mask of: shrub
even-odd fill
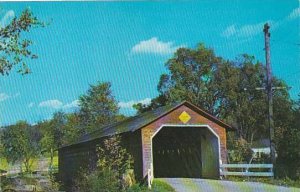
[[[97,148],[98,160],[97,166],[100,172],[107,169],[116,173],[117,174],[117,178],[119,185],[119,189],[124,189],[130,186],[135,183],[134,176],[133,172],[128,171],[132,168],[133,163],[133,159],[131,155],[120,145],[121,141],[121,137],[117,135],[107,139],[103,141],[103,148],[102,146],[98,146]]]
[[[253,154],[253,152],[251,148],[249,143],[244,139],[243,138],[239,138],[239,139],[234,141],[232,145],[232,149],[230,151],[229,155],[229,159],[230,163],[238,163],[249,162]]]
[[[113,170],[105,169],[104,170],[95,172],[90,175],[87,178],[89,188],[90,187],[87,191],[88,192],[115,192],[119,191],[118,173]]]
[[[149,190],[148,187],[144,185],[140,185],[136,184],[127,189],[127,191],[125,192],[175,192],[175,189],[165,182],[161,180],[157,179],[154,179],[151,190],[150,188]]]
[[[113,136],[103,141],[103,145],[97,147],[97,153],[98,157],[97,168],[93,172],[82,171],[75,181],[76,185],[73,187],[72,191],[77,192],[116,192],[123,191],[127,189],[131,186],[135,184],[134,173],[132,167],[133,161],[131,156],[120,144],[121,140],[120,136]]]

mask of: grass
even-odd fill
[[[53,158],[53,165],[54,167],[58,167],[58,155],[55,155]],[[48,159],[49,163],[50,161],[50,156]]]
[[[5,158],[0,158],[0,169],[3,170],[8,170],[10,166]],[[39,158],[34,158],[36,159],[31,159],[30,162],[31,165],[30,170],[33,171],[38,169],[38,162]],[[54,158],[53,159],[53,165],[54,167],[58,167],[58,154],[55,154]],[[22,170],[25,171],[25,166],[26,165],[22,164]],[[46,157],[48,163],[50,163],[50,157]]]
[[[8,170],[10,166],[5,158],[0,158],[0,169],[3,170]],[[37,168],[38,164],[38,159],[32,159],[30,160],[31,168],[30,166],[31,170],[35,170]],[[22,164],[22,170],[25,170],[25,166],[26,165]]]
[[[137,184],[133,185],[130,189],[127,190],[127,192],[175,192],[175,189],[170,186],[170,185],[165,182],[158,179],[154,179],[153,182],[151,190],[145,185],[141,185]]]
[[[3,170],[7,170],[9,167],[7,160],[4,158],[0,158],[0,169]]]
[[[154,179],[153,182],[152,186],[152,190],[150,191],[157,192],[175,192],[175,189],[165,182],[158,179]]]
[[[258,177],[252,178],[254,177],[249,178],[245,177],[237,177],[231,176],[226,178],[227,180],[236,181],[244,182],[245,181],[258,182],[265,183],[273,185],[282,186],[291,187],[295,187],[300,188],[300,178],[297,180],[292,180],[288,178],[274,179],[270,178]]]

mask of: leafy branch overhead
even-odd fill
[[[25,32],[30,32],[31,28],[40,27],[44,27],[46,24],[38,20],[29,9],[25,9],[19,17],[13,18],[11,22],[7,26],[3,26],[0,29],[0,75],[8,75],[13,68],[18,65],[17,73],[26,74],[30,73],[30,70],[27,64],[27,59],[36,59],[38,56],[30,51],[29,48],[33,43],[33,41],[24,37],[23,34]]]

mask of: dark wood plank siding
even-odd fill
[[[96,152],[96,145],[102,141],[98,138],[97,140],[79,145],[77,145],[65,148],[59,149],[59,176],[64,186],[67,191],[71,191],[71,188],[74,184],[76,178],[79,173],[79,172],[93,170],[96,166],[97,159]]]
[[[107,137],[98,139],[91,141],[74,145],[72,146],[59,149],[59,176],[64,185],[66,191],[71,191],[71,188],[74,184],[77,175],[82,171],[91,171],[95,169],[97,164],[97,158],[96,149],[97,145],[102,145],[104,139],[109,138]],[[121,146],[125,148],[132,155],[134,162],[134,170],[136,179],[139,180],[143,179],[142,174],[142,153],[141,130],[136,130],[138,131],[121,134]]]

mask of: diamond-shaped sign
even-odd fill
[[[191,117],[187,112],[183,111],[179,116],[180,121],[184,123],[187,123],[191,118]]]

